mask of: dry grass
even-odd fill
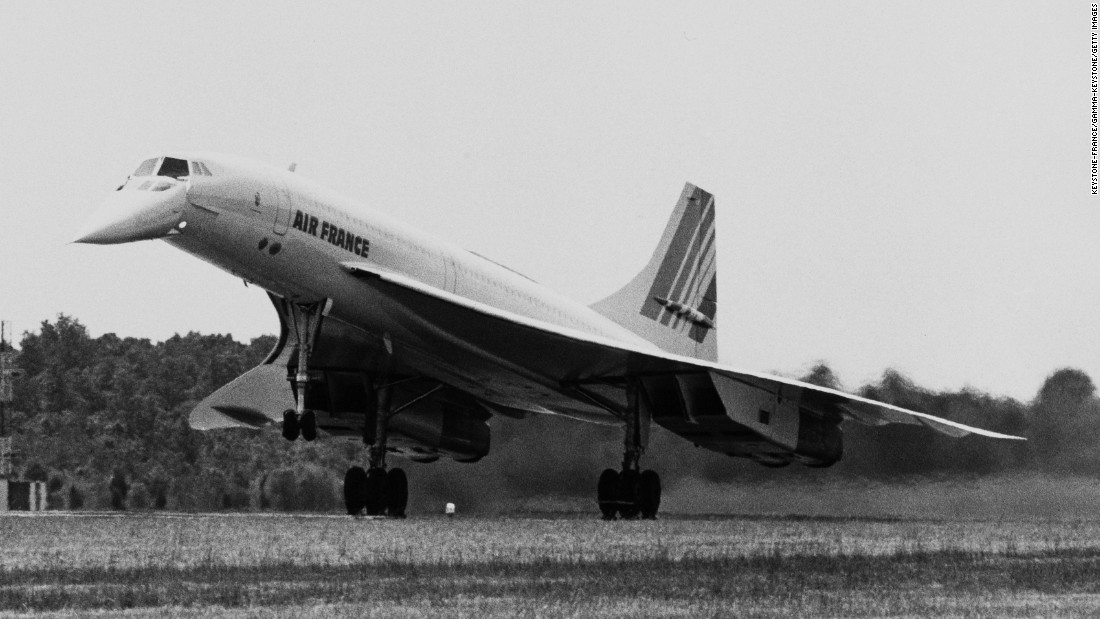
[[[60,616],[87,616],[99,612],[132,616],[378,616],[412,617],[441,615],[610,617],[615,616],[1024,616],[1097,613],[1100,609],[1100,523],[1085,521],[929,521],[790,518],[668,518],[654,522],[603,522],[588,516],[382,520],[358,521],[342,517],[249,515],[136,515],[66,516],[0,516],[0,612],[47,611]]]

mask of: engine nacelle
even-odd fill
[[[795,461],[814,467],[828,467],[842,458],[843,448],[840,413],[819,401],[811,398],[798,386],[780,386],[737,379],[715,372],[705,374],[688,374],[676,376],[655,376],[642,379],[643,403],[650,407],[653,420],[668,429],[693,441],[695,445],[737,457],[745,457],[769,466],[783,466]]]
[[[402,410],[388,421],[388,447],[417,461],[430,461],[445,455],[464,462],[475,462],[488,453],[490,446],[490,429],[487,423],[490,414],[464,393],[445,389],[417,401],[434,383],[419,381],[407,381],[395,386],[391,402]],[[369,378],[365,373],[325,368],[310,371],[312,383],[307,398],[307,408],[316,412],[318,428],[331,434],[373,441],[375,407]],[[415,400],[414,404],[403,408],[403,403]],[[295,369],[292,365],[288,373],[291,378]]]
[[[827,467],[833,465],[843,457],[843,436],[838,419],[828,419],[816,413],[800,407],[799,412],[798,437],[794,452],[797,459],[808,466],[817,467]]]
[[[486,421],[488,416],[483,410],[446,401],[430,399],[420,402],[390,419],[389,431],[391,435],[398,434],[410,439],[419,445],[464,462],[475,462],[486,455],[490,448],[490,427]]]

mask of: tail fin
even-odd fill
[[[716,284],[714,199],[711,194],[687,182],[661,239],[645,268],[618,292],[591,306],[596,311],[669,352],[711,361],[717,361],[716,326]]]

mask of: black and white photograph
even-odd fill
[[[1100,21],[1096,2],[507,2],[107,2],[0,2],[0,605],[0,617],[1039,617],[1100,615]]]

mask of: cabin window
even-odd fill
[[[155,157],[144,161],[140,164],[133,174],[133,176],[148,176],[152,175],[157,160]]]
[[[169,157],[165,157],[158,172],[158,176],[165,176],[178,179],[189,175],[189,166],[186,160],[177,159]]]

